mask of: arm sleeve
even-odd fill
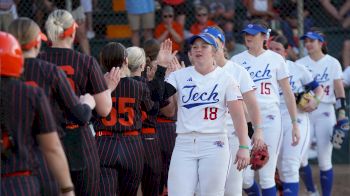
[[[288,68],[286,62],[282,58],[281,56],[280,65],[277,69],[277,80],[281,80],[290,76]]]
[[[164,78],[166,70],[167,69],[163,67],[158,65],[157,68],[154,79],[150,81],[147,83],[150,91],[151,93],[151,97],[153,101],[160,101],[163,99],[164,89],[165,87]]]
[[[302,84],[305,85],[310,83],[314,80],[310,71],[303,65],[297,64],[297,66],[301,71],[302,75],[301,80]]]
[[[256,88],[255,84],[251,78],[247,70],[242,67],[241,70],[241,74],[239,83],[240,85],[240,89],[242,93],[244,93],[248,92],[252,90],[255,90]]]
[[[225,94],[226,101],[242,100],[242,97],[241,93],[239,87],[237,80],[236,82],[233,77],[229,77],[228,81],[227,79],[227,85],[228,83]]]
[[[164,93],[163,100],[166,100],[167,99],[176,93],[177,89],[175,73],[173,72],[171,73],[170,74],[167,78],[166,78],[164,86],[165,90],[164,88]]]
[[[45,95],[41,89],[37,88],[35,94],[35,116],[33,125],[34,135],[48,133],[56,131],[57,126],[56,125],[50,106],[48,100]]]
[[[338,60],[335,60],[334,65],[335,63],[334,76],[334,80],[341,79],[342,79],[342,70],[341,65]]]

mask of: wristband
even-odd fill
[[[74,190],[74,186],[71,186],[67,187],[61,188],[61,193],[66,193],[70,192]]]
[[[249,151],[249,147],[244,145],[239,145],[239,148],[242,149],[248,149]]]
[[[295,118],[291,118],[291,120],[292,124],[297,123],[297,119]]]
[[[262,126],[260,125],[256,125],[252,127],[254,127],[254,129],[262,129]]]
[[[321,101],[320,98],[315,95],[314,97],[317,103],[317,105],[319,105]]]
[[[340,109],[344,109],[345,111],[346,106],[346,102],[345,98],[336,98],[336,102],[335,107],[338,112]]]

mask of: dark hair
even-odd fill
[[[320,28],[316,27],[311,27],[310,30],[312,32],[318,33],[320,35],[324,38],[324,40],[326,40],[325,34],[322,32]],[[328,54],[328,49],[326,45],[326,41],[325,41],[324,41],[322,45],[321,50],[323,54]]]
[[[288,41],[286,37],[282,35],[279,35],[275,37],[271,40],[277,42],[281,44],[282,44],[282,46],[286,49],[288,49],[289,43],[288,45]]]
[[[146,41],[143,44],[143,48],[145,52],[146,56],[146,58],[148,58],[152,61],[156,59],[159,51],[160,49],[160,44],[158,40],[154,39],[150,39]]]
[[[103,47],[100,53],[100,64],[107,70],[109,70],[114,67],[122,67],[122,66],[125,61],[127,57],[127,52],[125,47],[120,43],[114,42],[110,42]]]

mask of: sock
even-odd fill
[[[249,196],[260,196],[259,186],[258,185],[254,179],[254,182],[252,186],[250,188],[244,189],[245,193]]]
[[[262,195],[265,196],[276,196],[277,193],[276,186],[273,186],[273,187],[265,189],[262,189]]]
[[[312,177],[312,171],[310,166],[309,164],[304,167],[301,167],[300,170],[300,175],[307,189],[307,191],[312,192],[312,193],[317,191],[316,190],[314,186],[314,183]]]
[[[330,196],[331,194],[332,187],[333,181],[333,170],[332,168],[326,171],[320,171],[320,178],[322,190],[322,195],[325,196]]]
[[[285,183],[281,184],[283,185],[283,196],[298,196],[299,187],[299,183]]]

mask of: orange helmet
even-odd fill
[[[0,75],[3,76],[19,77],[21,75],[23,68],[24,59],[23,58],[21,47],[15,37],[8,33],[0,31]]]

